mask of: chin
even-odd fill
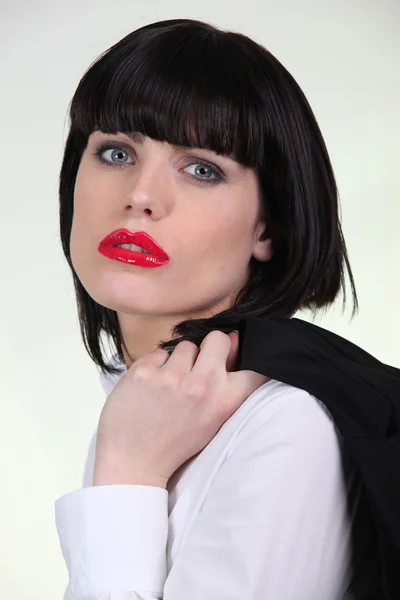
[[[104,307],[117,312],[126,313],[143,313],[147,303],[144,303],[135,302],[135,298],[132,297],[125,294],[114,294],[109,291],[106,293],[100,293],[90,294],[94,301]]]
[[[154,298],[159,298],[159,295],[152,294],[148,295],[138,294],[138,290],[130,293],[126,290],[114,290],[109,286],[106,291],[97,289],[96,292],[90,294],[94,301],[104,307],[119,313],[134,314],[159,314],[163,307],[159,300],[154,301]]]

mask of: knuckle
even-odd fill
[[[214,338],[224,340],[228,337],[227,334],[226,334],[220,330],[212,330],[208,335],[208,336],[212,336]]]
[[[143,364],[137,364],[137,365],[134,371],[134,378],[137,380],[144,381],[148,381],[152,379],[154,375],[154,370],[152,366],[150,365],[145,364],[141,363]]]
[[[178,348],[178,347],[188,350],[192,349],[193,350],[198,350],[198,346],[193,342],[189,340],[184,340],[178,343],[176,347]]]
[[[162,379],[161,384],[162,382],[163,387],[171,388],[175,388],[179,385],[180,381],[180,377],[178,374],[167,370],[162,373]]]

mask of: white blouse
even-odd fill
[[[354,521],[361,490],[360,481],[352,463],[343,449],[340,437],[325,406],[307,392],[271,379],[253,392],[226,422],[207,446],[175,472],[166,489],[142,485],[124,485],[92,486],[96,432],[89,450],[83,488],[66,494],[56,501],[56,523],[62,550],[69,573],[69,581],[64,600],[268,600],[340,600],[354,597],[346,591],[369,544],[368,530],[359,518]],[[121,376],[99,375],[107,397]],[[358,542],[353,555],[350,536],[354,522],[358,522]],[[366,588],[370,584],[361,576]]]

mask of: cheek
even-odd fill
[[[74,216],[80,217],[84,217],[90,208],[90,200],[95,194],[96,184],[94,183],[94,179],[91,180],[91,184],[89,186],[89,177],[84,175],[83,170],[79,170],[77,176],[75,184],[74,193]]]
[[[74,197],[73,231],[78,234],[85,230],[87,237],[90,237],[92,232],[96,230],[96,226],[102,222],[103,217],[101,213],[105,206],[104,200],[107,196],[107,186],[86,167],[78,172],[75,184]]]
[[[70,243],[72,258],[77,254],[78,249],[82,247],[85,237],[84,233],[87,232],[89,209],[85,201],[85,197],[82,193],[82,190],[76,190],[74,197],[74,209],[72,222],[71,237]]]
[[[79,276],[81,265],[80,257],[84,257],[84,243],[85,237],[84,232],[86,228],[84,220],[80,214],[80,207],[77,211],[75,208],[73,217],[72,224],[70,240],[70,251],[72,263]]]
[[[209,253],[214,253],[218,252],[220,256],[234,256],[246,254],[251,242],[251,225],[249,222],[249,215],[244,212],[241,207],[235,207],[231,206],[228,210],[224,210],[217,213],[214,211],[204,223],[203,221],[203,227],[199,230],[199,222],[195,225],[196,236],[202,243],[202,247],[207,249]]]
[[[93,179],[89,187],[86,178],[77,176],[74,192],[74,206],[71,233],[70,244],[71,259],[76,269],[79,268],[81,262],[84,263],[87,258],[87,251],[89,247],[93,242],[96,226],[96,222],[98,219],[98,210],[95,204],[101,205],[95,202],[97,198],[96,190],[93,184]]]

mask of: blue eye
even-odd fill
[[[189,165],[184,169],[188,169],[190,167],[195,167],[195,171],[198,171],[198,173],[193,175],[189,173],[190,177],[193,177],[205,183],[215,183],[221,180],[222,178],[219,170],[205,162],[196,162]],[[203,173],[205,169],[206,173]]]
[[[124,158],[120,156],[124,154],[129,156],[128,151],[122,148],[107,146],[102,146],[104,147],[99,147],[95,153],[95,155],[102,164],[109,166],[113,166],[116,164],[123,164],[128,161],[122,159]],[[102,156],[105,152],[110,151],[111,149],[111,160],[113,161],[114,159],[118,162],[112,162],[103,159]]]
[[[125,164],[135,164],[132,162],[128,162],[130,155],[127,149],[115,145],[105,144],[101,144],[92,155],[103,165],[112,168],[119,168]],[[196,167],[197,174],[186,173],[188,176],[198,182],[210,185],[213,184],[217,184],[225,180],[225,176],[219,168],[203,159],[190,163],[184,170],[190,167]],[[109,159],[106,159],[102,156],[108,151],[112,151]]]

